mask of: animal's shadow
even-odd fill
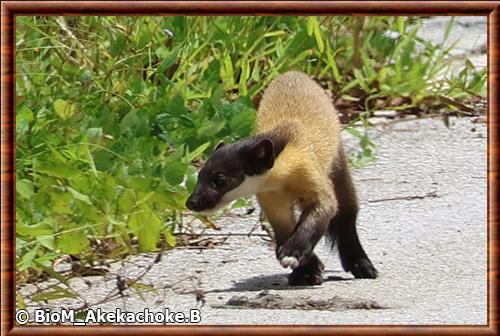
[[[234,283],[231,288],[209,290],[207,293],[239,292],[271,290],[288,290],[292,289],[296,290],[305,289],[309,289],[321,286],[292,286],[288,285],[288,274],[282,273],[278,274],[250,277]],[[324,282],[337,281],[349,281],[354,280],[353,278],[345,277],[337,275],[328,275],[324,280]],[[327,273],[342,273],[340,272],[330,271]]]

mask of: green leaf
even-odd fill
[[[21,179],[23,180],[16,180],[16,191],[22,198],[29,199],[34,193],[34,187],[32,182],[26,179]]]
[[[201,145],[194,150],[188,153],[185,158],[186,162],[189,162],[197,158],[202,155],[205,150],[210,146],[210,142],[208,142]]]
[[[255,110],[248,108],[247,109],[239,112],[234,115],[231,119],[229,124],[231,131],[235,134],[241,135],[242,136],[246,136],[250,134],[254,127],[255,121]]]
[[[88,128],[85,132],[89,141],[92,142],[96,141],[102,138],[103,134],[103,130],[102,127],[91,127],[93,128]]]
[[[212,120],[205,125],[200,127],[196,132],[199,138],[200,137],[205,137],[203,138],[211,137],[215,136],[218,133],[224,128],[226,122],[223,120]]]
[[[169,52],[167,57],[162,60],[158,68],[158,72],[162,73],[166,70],[168,69],[176,63],[181,46],[181,44],[173,49]]]
[[[340,73],[333,55],[332,56],[332,52],[329,50],[330,48],[329,46],[326,53],[326,57],[327,63],[331,69],[336,82],[339,83],[340,83],[342,79],[341,78]]]
[[[112,56],[116,57],[118,54],[122,53],[125,48],[125,45],[127,41],[127,37],[121,32],[119,32],[118,35],[115,40],[112,40],[111,43],[109,50]]]
[[[16,108],[16,132],[20,133],[22,132],[26,132],[28,129],[30,121],[31,123],[34,119],[34,114],[32,110],[25,104],[24,103],[22,104]]]
[[[352,127],[347,127],[342,130],[344,130],[354,136],[359,139],[362,139],[364,136],[360,131]]]
[[[50,187],[51,193],[50,191],[50,195],[52,202],[52,212],[60,214],[71,214],[73,210],[71,208],[73,201],[70,193],[66,191],[59,187]]]
[[[128,177],[127,181],[129,187],[136,190],[137,191],[141,191],[148,192],[152,190],[154,182],[154,180],[150,177],[147,178],[138,176],[131,176],[133,177]]]
[[[137,114],[137,111],[134,109],[128,113],[124,116],[120,123],[120,130],[122,134],[132,129],[133,129],[136,124],[140,123],[140,119]]]
[[[404,34],[405,28],[405,18],[402,16],[397,16],[396,19],[396,26],[398,31],[400,35]]]
[[[169,225],[164,229],[162,231],[163,235],[164,233],[165,240],[170,247],[175,247],[176,245],[176,238],[173,232],[175,225]]]
[[[16,307],[18,310],[22,310],[26,309],[26,304],[23,295],[18,291],[16,291]]]
[[[191,192],[193,191],[197,181],[197,172],[195,168],[189,165],[186,174],[187,177],[186,182],[186,187],[187,191]]]
[[[176,245],[176,237],[170,232],[169,232],[165,234],[165,239],[167,243],[170,247],[175,247]]]
[[[314,26],[317,22],[316,18],[314,16],[310,16],[307,19],[306,24],[307,34],[311,37],[314,31]]]
[[[134,207],[136,203],[136,200],[135,191],[131,189],[126,189],[123,193],[118,199],[118,208],[120,212],[125,214],[131,212]]]
[[[318,47],[319,52],[321,53],[324,51],[324,47],[325,48],[323,39],[319,25],[319,22],[316,26],[315,24],[314,33],[316,43]]]
[[[40,243],[40,245],[52,251],[56,249],[55,242],[55,238],[53,234],[49,234],[51,235],[42,235],[36,236],[36,240]]]
[[[35,172],[39,173],[43,173],[51,176],[63,178],[70,178],[76,176],[74,175],[79,175],[80,171],[73,166],[67,163],[56,160],[51,162],[34,159],[34,168]]]
[[[293,38],[288,44],[286,48],[285,54],[289,57],[295,57],[298,53],[303,52],[306,47],[308,44],[307,42],[308,38],[307,33],[303,30],[298,31]]]
[[[65,285],[69,287],[69,284],[68,279],[67,279],[63,276],[52,269],[52,268],[44,266],[44,265],[38,262],[36,262],[37,266],[41,268],[42,270],[53,278],[57,279],[58,280]]]
[[[26,236],[35,237],[43,235],[50,235],[54,233],[54,229],[52,225],[46,220],[34,225],[28,225],[25,223],[20,222],[16,223],[16,234],[17,234],[21,236]]]
[[[74,105],[66,101],[61,99],[57,99],[54,103],[54,109],[57,114],[64,120],[65,120],[70,117],[75,113],[76,109]]]
[[[367,84],[362,72],[359,69],[355,68],[354,67],[353,72],[358,84],[362,87],[362,89],[366,91],[367,92],[371,91],[370,90]]]
[[[182,183],[185,174],[187,170],[187,165],[180,161],[174,161],[164,167],[163,171],[163,175],[167,181],[170,185],[177,185],[181,183]]]
[[[18,271],[22,271],[27,269],[33,265],[33,263],[38,251],[39,245],[36,245],[35,247],[30,250],[22,256],[20,262],[19,261]]]
[[[141,300],[146,301],[145,296],[144,298],[143,294],[152,293],[158,294],[158,292],[153,286],[144,284],[143,283],[135,282],[130,286],[134,291],[141,299]]]
[[[137,47],[140,49],[144,48],[149,42],[151,42],[152,37],[152,33],[150,30],[147,26],[144,25],[139,28],[141,28],[137,39]]]
[[[41,292],[34,295],[33,294],[32,300],[38,302],[42,302],[61,299],[71,299],[79,297],[76,293],[69,289],[66,289],[59,286],[54,286],[56,287],[51,287],[51,290],[46,290]]]
[[[135,212],[129,216],[128,224],[137,237],[139,242],[139,247],[141,252],[153,251],[156,250],[156,245],[159,235],[161,227],[161,221],[151,210],[147,205],[143,204],[140,211]]]
[[[89,241],[87,237],[82,230],[76,230],[70,229],[72,230],[68,232],[64,232],[57,237],[57,248],[61,250],[61,252],[68,254],[78,254],[89,247]]]
[[[68,187],[65,188],[72,194],[73,198],[74,198],[83,202],[87,204],[92,205],[92,203],[87,195],[85,195],[77,191],[72,188]]]
[[[224,84],[224,88],[227,89],[231,89],[234,84],[235,84],[234,79],[234,74],[233,63],[231,57],[229,53],[226,53],[222,59],[222,61],[220,71],[220,76]]]
[[[155,195],[155,191],[153,191],[146,193],[142,193],[140,194],[140,198],[138,202],[136,203],[139,205],[144,203],[148,203],[153,197]]]

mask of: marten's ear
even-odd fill
[[[251,144],[248,150],[248,157],[249,171],[255,174],[260,174],[273,167],[274,163],[274,145],[272,141],[268,138],[264,138],[257,140],[252,144]]]
[[[213,151],[215,151],[223,147],[225,144],[223,140],[222,140],[220,141],[219,141],[215,147],[215,150]]]

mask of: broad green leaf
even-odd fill
[[[163,170],[163,175],[167,181],[170,185],[177,185],[181,183],[187,170],[187,165],[180,161],[175,161],[165,166]]]
[[[137,237],[139,242],[140,251],[143,252],[152,251],[156,250],[156,244],[159,237],[161,226],[161,222],[159,218],[154,214],[148,206],[143,204],[140,210],[135,212],[129,216],[128,224]]]
[[[136,200],[135,191],[131,189],[127,189],[119,196],[118,201],[118,208],[121,213],[128,213],[132,211],[136,203]]]
[[[197,133],[199,137],[205,137],[205,138],[214,136],[221,131],[224,127],[226,122],[223,120],[213,120],[202,126],[195,132]]]
[[[26,179],[22,179],[20,180],[16,180],[16,191],[22,198],[29,199],[34,193],[34,187],[32,182]]]
[[[181,45],[180,45],[172,49],[168,54],[168,56],[163,59],[160,64],[158,68],[158,72],[162,73],[166,70],[168,69],[176,63],[180,49]]]
[[[70,193],[66,191],[61,188],[56,187],[52,187],[51,190],[50,197],[52,201],[52,212],[59,214],[71,214],[72,212],[73,199]]]
[[[253,129],[255,122],[255,110],[246,108],[248,109],[239,112],[234,115],[231,119],[229,124],[231,131],[235,134],[240,134],[244,136],[248,135]]]
[[[54,103],[54,109],[57,114],[60,117],[64,120],[68,119],[70,117],[75,113],[76,109],[76,107],[72,104],[66,101],[61,99],[57,99]]]
[[[19,264],[18,267],[18,271],[22,271],[32,267],[35,258],[38,252],[39,245],[36,245],[36,246],[31,249],[30,249],[21,257],[20,262],[18,258],[18,262]]]
[[[55,161],[50,161],[34,160],[34,171],[37,173],[43,173],[51,176],[63,178],[71,178],[76,176],[80,174],[80,171],[76,168],[68,163],[54,160]]]
[[[103,130],[102,127],[91,127],[93,128],[88,128],[85,132],[89,141],[92,142],[96,141],[102,138],[103,134]]]
[[[76,230],[72,229],[62,233],[58,235],[56,240],[57,242],[57,248],[61,250],[61,252],[68,254],[78,254],[89,247],[89,241],[83,230]]]
[[[127,37],[126,36],[125,37],[123,32],[119,32],[116,37],[116,39],[111,41],[111,45],[109,49],[109,52],[110,50],[112,56],[117,56],[124,51],[124,47],[127,41]]]
[[[40,244],[42,246],[52,251],[56,249],[55,242],[55,238],[53,234],[49,235],[40,235],[36,237],[36,239]]]
[[[54,229],[52,225],[47,221],[44,221],[34,225],[28,225],[25,223],[20,222],[16,223],[16,234],[23,236],[28,236],[35,237],[43,235],[50,235],[54,233]]]
[[[33,121],[34,119],[34,114],[32,110],[24,103],[20,104],[16,109],[16,132],[20,133],[22,132],[26,132],[28,131],[29,123]]]

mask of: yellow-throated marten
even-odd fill
[[[293,269],[288,281],[292,285],[317,285],[323,282],[323,264],[313,252],[316,243],[325,233],[333,246],[337,244],[343,268],[358,278],[376,278],[377,272],[361,246],[355,227],[358,208],[355,190],[353,186],[340,136],[340,125],[337,114],[330,99],[319,85],[303,73],[292,71],[279,76],[273,80],[263,94],[257,114],[256,135],[229,145],[219,145],[199,173],[197,184],[193,193],[186,202],[188,208],[195,211],[208,213],[219,209],[235,199],[255,195],[274,231],[277,244],[276,255],[282,265]],[[296,206],[301,212],[298,220],[293,212]]]

